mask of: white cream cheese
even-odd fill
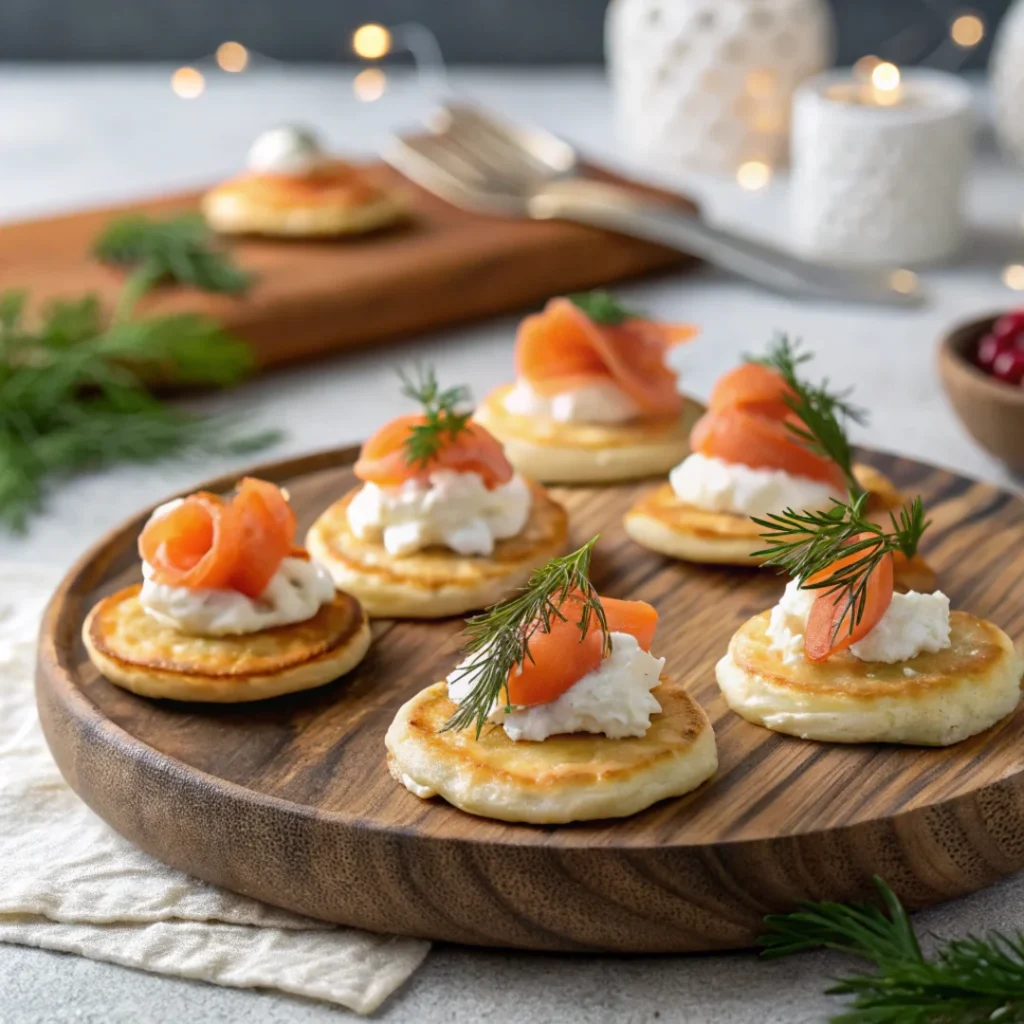
[[[462,555],[491,555],[496,541],[514,536],[522,530],[528,520],[532,501],[530,489],[523,478],[516,475],[508,483],[489,490],[478,473],[440,469],[430,473],[428,481],[411,479],[398,486],[386,487],[367,482],[350,502],[347,512],[350,528],[359,539],[380,540],[391,555],[400,556],[434,545],[443,545]]]
[[[820,481],[793,475],[782,470],[760,469],[694,453],[669,472],[669,481],[676,495],[687,504],[706,511],[738,514],[746,516],[762,516],[792,508],[800,510],[827,508],[832,498],[841,496],[832,487]]]
[[[315,561],[286,557],[264,591],[255,600],[234,590],[196,589],[159,584],[152,580],[153,568],[143,562],[144,581],[139,600],[146,613],[161,623],[188,634],[203,636],[241,635],[308,620],[335,597],[335,586],[327,569]]]
[[[526,380],[519,380],[505,398],[504,403],[507,410],[516,415],[545,418],[560,422],[605,423],[620,423],[642,416],[642,411],[633,399],[611,381],[598,383],[557,393],[551,396],[539,395]]]
[[[403,772],[400,776],[400,781],[402,785],[414,795],[422,799],[429,799],[436,795],[436,791],[427,786],[415,782],[408,774]]]
[[[601,733],[611,738],[643,737],[650,726],[650,717],[661,710],[660,704],[650,691],[658,685],[664,661],[643,650],[632,635],[613,631],[610,635],[611,652],[598,668],[584,676],[553,702],[527,707],[514,707],[510,713],[497,701],[490,711],[489,720],[501,724],[509,738],[515,741],[541,741],[552,735],[580,732]],[[475,683],[475,674],[460,674],[460,664],[448,678],[448,696],[456,705],[466,698]]]
[[[301,175],[310,173],[325,161],[326,156],[315,134],[307,129],[287,125],[273,128],[260,135],[248,151],[247,168],[254,173]]]
[[[950,645],[949,598],[939,591],[927,595],[912,591],[906,594],[895,593],[889,606],[879,623],[863,638],[847,648],[852,655],[863,661],[894,663],[908,660],[921,653],[941,651]],[[773,607],[767,632],[771,648],[781,652],[784,663],[791,664],[803,659],[804,633],[810,610],[819,592],[801,589],[796,580],[791,580],[777,606]]]

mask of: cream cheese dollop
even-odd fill
[[[223,636],[255,633],[274,627],[306,621],[316,615],[320,608],[334,599],[335,586],[327,569],[316,561],[297,558],[285,558],[263,592],[255,599],[234,590],[197,589],[159,584],[152,579],[153,570],[145,561],[142,566],[144,582],[138,599],[146,613],[156,620],[181,632],[201,636]]]
[[[609,634],[611,651],[598,668],[584,676],[553,702],[527,707],[515,707],[509,712],[499,701],[491,708],[489,720],[501,726],[512,741],[541,741],[552,735],[583,732],[602,733],[610,738],[641,737],[648,733],[651,715],[661,711],[661,705],[651,692],[658,684],[665,661],[644,651],[632,635],[614,631]],[[456,705],[467,697],[475,682],[475,673],[465,673],[463,663],[448,676],[448,696]]]
[[[397,486],[381,486],[366,482],[349,504],[347,514],[350,527],[358,539],[380,541],[391,555],[403,556],[433,545],[442,545],[464,556],[493,554],[496,541],[514,536],[522,531],[529,517],[532,497],[528,484],[517,474],[506,484],[488,489],[479,473],[439,469],[430,473],[428,480],[410,479]]]
[[[319,167],[326,160],[326,155],[315,133],[308,129],[296,126],[284,125],[268,130],[259,136],[252,145],[247,155],[247,168],[254,173],[297,175],[305,175]]]
[[[504,405],[508,412],[521,416],[546,418],[557,422],[606,423],[619,423],[631,420],[643,415],[642,410],[633,399],[611,381],[602,381],[546,396],[537,393],[526,380],[519,380],[504,398]]]
[[[929,595],[912,591],[905,594],[895,593],[889,606],[879,623],[864,637],[847,648],[852,655],[863,661],[894,663],[905,661],[925,652],[934,653],[950,646],[949,598],[939,590]],[[804,633],[811,608],[819,592],[800,588],[797,580],[791,580],[778,604],[773,607],[766,632],[772,649],[781,652],[784,663],[793,664],[803,659]]]
[[[787,508],[802,509],[818,509],[828,507],[833,497],[840,497],[839,493],[824,482],[794,475],[781,470],[758,469],[694,452],[668,473],[670,485],[681,501],[705,511],[757,516],[780,512]]]

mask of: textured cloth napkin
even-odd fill
[[[227,986],[269,988],[337,1003],[362,1013],[371,1013],[414,972],[428,952],[428,943],[330,926],[282,911],[207,884],[164,865],[130,845],[87,808],[64,781],[49,754],[36,716],[33,689],[35,642],[41,612],[60,574],[32,566],[0,565],[0,941],[59,950],[163,974],[198,979]]]

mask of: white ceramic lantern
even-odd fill
[[[830,61],[833,34],[830,10],[825,0],[611,0],[606,23],[606,49],[620,135],[636,156],[651,164],[686,167],[731,174],[744,162],[758,160],[774,164],[786,159],[790,101],[799,83],[823,69]]]
[[[1003,146],[1018,162],[1024,164],[1024,0],[1016,0],[1001,22],[994,44],[989,66],[995,113],[996,131]]]

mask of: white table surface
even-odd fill
[[[207,182],[235,170],[254,135],[274,123],[299,120],[315,126],[340,150],[371,153],[393,129],[416,123],[430,100],[409,78],[398,80],[380,102],[362,105],[351,97],[351,70],[266,68],[239,76],[215,76],[202,99],[182,102],[169,91],[167,66],[119,69],[0,66],[0,220],[15,219]],[[972,174],[969,199],[972,240],[956,264],[923,272],[932,301],[915,311],[793,302],[709,270],[623,287],[622,296],[658,315],[699,323],[702,337],[676,353],[685,389],[705,397],[717,375],[780,329],[802,338],[817,352],[817,372],[856,387],[859,401],[872,409],[872,423],[854,435],[861,442],[929,461],[1011,487],[1011,476],[968,438],[945,402],[935,368],[936,339],[954,321],[1011,305],[1019,299],[1000,282],[1001,267],[1024,260],[1024,172],[1003,166],[988,148]],[[387,1022],[494,1021],[652,1021],[794,1022],[821,1020],[831,1002],[820,995],[824,978],[840,969],[840,960],[819,954],[767,965],[748,955],[689,958],[582,958],[443,948],[435,949],[419,976],[381,1012]],[[257,425],[282,426],[289,436],[268,458],[353,442],[400,409],[393,368],[413,360],[432,361],[444,381],[467,381],[477,396],[511,376],[514,318],[506,318],[285,372],[203,402],[203,407],[247,411]],[[231,1021],[245,1017],[252,1023],[338,1020],[348,1014],[295,1000],[154,977],[70,957],[0,945],[0,1020],[8,1024],[60,1021]],[[0,559],[68,563],[106,529],[145,504],[234,466],[225,460],[147,468],[130,467],[76,479],[57,491],[27,537],[0,536]],[[541,122],[613,164],[630,167],[614,137],[605,82],[599,72],[463,71],[453,76],[455,88],[514,118]],[[730,183],[659,171],[658,180],[688,185],[713,219],[777,238],[786,238],[786,196],[781,183],[751,195]],[[1024,876],[919,917],[922,927],[949,934],[1024,926]],[[0,266],[0,289],[19,285],[17,266]]]

